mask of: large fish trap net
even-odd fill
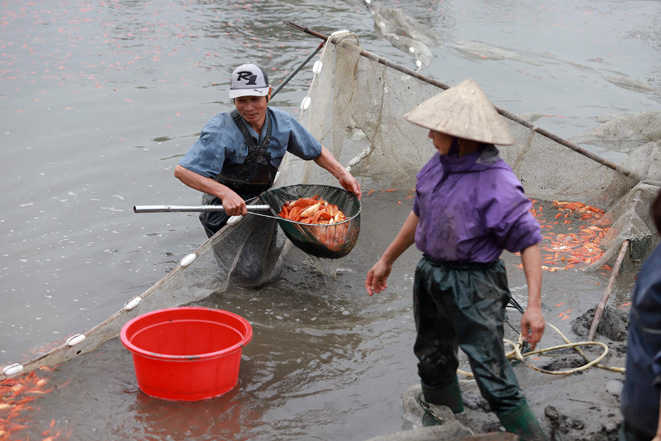
[[[406,121],[402,116],[420,103],[449,87],[437,81],[396,65],[361,48],[353,34],[345,31],[333,34],[328,38],[333,44],[326,44],[308,95],[304,101],[300,120],[360,181],[365,193],[370,189],[384,189],[412,181],[419,170],[435,153],[425,130]],[[595,259],[586,259],[589,268],[596,269],[611,259],[625,242],[629,245],[631,257],[638,260],[645,256],[659,240],[648,212],[651,202],[658,191],[661,180],[661,143],[658,138],[636,148],[617,166],[577,146],[556,137],[528,122],[497,107],[507,122],[515,139],[515,145],[499,147],[501,156],[512,168],[521,181],[528,197],[545,201],[570,201],[598,208],[602,215],[598,226],[609,230],[598,240],[603,253]],[[331,179],[305,164],[306,181],[329,183]],[[661,112],[656,118],[661,124]]]
[[[363,190],[391,188],[412,181],[418,171],[435,152],[429,141],[425,130],[405,121],[403,115],[423,101],[448,87],[361,50],[352,34],[330,36],[335,44],[326,44],[322,58],[323,68],[316,73],[308,95],[310,106],[303,109],[301,121],[361,182]],[[584,230],[604,228],[598,239],[603,252],[584,268],[598,269],[626,247],[633,260],[642,260],[659,240],[650,217],[649,208],[661,182],[660,112],[651,115],[654,130],[635,148],[628,144],[629,156],[617,166],[590,157],[549,136],[533,125],[510,117],[506,119],[516,141],[515,145],[500,148],[501,155],[517,174],[530,198],[553,202],[562,207],[586,205],[598,208],[603,214]],[[289,230],[290,239],[310,244],[322,237],[299,229],[289,222],[279,227],[273,219],[260,216],[245,216],[239,223],[226,226],[196,251],[184,257],[179,265],[158,283],[139,296],[129,300],[117,313],[83,334],[74,334],[55,348],[47,347],[14,364],[4,366],[0,379],[43,366],[53,366],[83,353],[92,351],[105,341],[118,335],[123,324],[140,314],[158,309],[191,303],[225,290],[232,284],[259,286],[269,279],[285,244],[281,230]],[[292,159],[281,166],[282,175],[290,177],[275,185],[310,184],[293,193],[291,188],[272,194],[275,204],[304,196],[315,186],[336,185],[334,178],[309,162],[303,163]],[[336,196],[314,191],[336,203],[351,220],[342,248],[345,252],[353,247],[358,236],[360,208],[359,202],[345,191]],[[607,133],[624,133],[610,122]]]
[[[289,240],[296,246],[305,252],[316,257],[334,259],[344,257],[353,249],[357,242],[360,230],[360,218],[361,204],[357,197],[341,188],[324,185],[295,185],[273,189],[260,194],[260,199],[269,205],[281,228]],[[279,214],[284,204],[304,198],[315,198],[337,206],[340,211],[346,216],[345,220],[328,224],[310,224],[281,218]]]

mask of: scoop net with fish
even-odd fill
[[[270,190],[260,195],[260,199],[269,205],[273,214],[278,216],[277,220],[284,233],[291,242],[306,253],[317,257],[334,259],[346,256],[353,248],[357,242],[360,229],[360,214],[361,204],[357,197],[340,188],[326,185],[294,185]],[[345,220],[325,225],[317,224],[308,224],[280,218],[278,214],[285,203],[305,198],[312,198],[316,197],[331,204],[337,205],[338,209],[346,216]]]

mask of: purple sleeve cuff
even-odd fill
[[[530,246],[534,245],[542,241],[542,237],[539,224],[529,210],[530,204],[529,200],[521,194],[519,201],[506,201],[512,204],[518,203],[515,208],[508,211],[500,209],[495,209],[491,212],[490,221],[492,226],[492,230],[496,237],[500,247],[511,252],[519,252]]]
[[[416,195],[416,199],[415,197],[414,202],[412,209],[412,210],[416,216],[420,217],[418,200]]]
[[[531,214],[526,213],[519,221],[516,225],[511,228],[511,233],[507,236],[504,244],[504,248],[511,252],[519,252],[533,245],[540,243],[543,239],[538,222]]]

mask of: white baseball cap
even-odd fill
[[[267,73],[262,68],[255,64],[247,63],[236,68],[232,73],[229,94],[230,99],[246,96],[267,96],[270,90]]]

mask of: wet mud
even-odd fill
[[[405,252],[393,269],[386,292],[369,297],[364,289],[365,274],[387,245],[383,232],[403,223],[411,209],[410,185],[370,193],[364,197],[359,244],[344,260],[314,259],[292,246],[272,280],[259,288],[233,289],[212,295],[194,305],[229,310],[251,321],[254,339],[244,348],[239,385],[225,396],[194,403],[167,403],[148,397],[138,389],[130,355],[117,339],[110,340],[93,353],[81,355],[51,371],[40,371],[21,380],[16,395],[7,396],[4,403],[13,405],[16,439],[37,439],[42,433],[59,434],[58,440],[99,439],[208,439],[367,440],[377,436],[392,440],[411,439],[423,425],[418,404],[411,406],[409,388],[417,384],[416,361],[412,350],[415,334],[411,303],[414,266],[421,256],[414,246]],[[570,241],[564,234],[580,230],[581,222],[594,221],[595,212],[583,221],[560,202],[536,201],[533,207],[545,231],[542,309],[548,326],[538,349],[564,343],[551,324],[572,342],[584,342],[598,302],[610,274],[608,270],[580,271],[571,260],[578,254],[583,258],[598,258],[597,249],[590,251],[578,246],[594,238],[601,230],[587,230],[583,241]],[[525,396],[545,431],[552,440],[615,440],[620,421],[619,396],[624,374],[594,367],[568,375],[550,375],[537,371],[516,360],[512,363]],[[619,277],[600,322],[596,338],[609,347],[602,365],[624,367],[628,302],[636,267],[628,263]],[[502,428],[472,379],[460,377],[465,410],[453,424],[451,440],[467,434],[501,433]],[[580,368],[585,362],[574,349],[562,349],[526,358],[526,362],[546,371],[564,371]],[[519,256],[504,252],[512,298],[525,307],[527,291]],[[506,340],[517,341],[521,314],[515,309],[507,308]],[[602,348],[587,346],[581,348],[591,360],[602,354]],[[465,359],[461,359],[460,370],[471,372]]]
[[[515,371],[522,389],[532,409],[549,439],[553,441],[590,440],[598,441],[617,440],[621,419],[619,404],[624,374],[599,367],[592,367],[584,371],[566,375],[550,375],[536,372],[519,362],[514,360]],[[449,424],[455,432],[457,422],[475,434],[503,434],[504,429],[481,395],[474,380],[465,378],[460,380],[465,412],[453,416],[447,407],[433,405],[431,413],[441,418],[435,420],[419,406],[417,399],[421,391],[419,385],[414,385],[402,395],[411,431],[401,433],[401,439],[426,439],[425,427],[436,424]],[[626,341],[628,322],[628,313],[620,308],[606,307],[599,323],[595,340],[608,345],[608,354],[602,364],[607,367],[623,367],[626,355]],[[542,369],[559,372],[579,368],[587,362],[573,349],[568,348],[555,351],[547,357],[541,357],[531,362]],[[592,308],[574,320],[571,327],[575,334],[566,336],[574,341],[585,341],[596,308]],[[587,346],[581,349],[591,359],[596,358],[602,349],[594,350]],[[444,435],[439,430],[439,439],[454,439]],[[414,433],[419,433],[418,437],[409,437]],[[547,332],[554,332],[547,328]]]

